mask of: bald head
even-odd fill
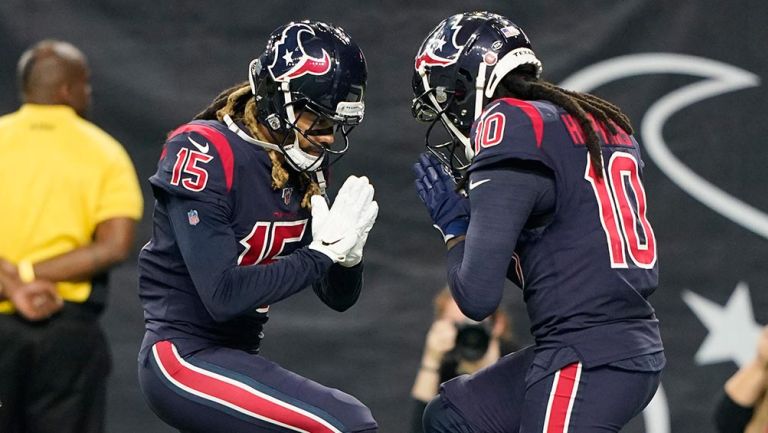
[[[73,45],[67,42],[52,40],[44,40],[36,44],[23,53],[18,64],[18,75],[23,101],[27,103],[44,104],[58,104],[69,105],[82,115],[87,109],[90,103],[90,82],[89,71],[86,58],[80,50]]]

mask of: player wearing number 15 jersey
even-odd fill
[[[340,312],[355,304],[362,287],[362,250],[378,210],[368,178],[351,176],[342,185],[330,210],[324,196],[330,158],[346,151],[348,132],[362,121],[367,68],[361,51],[341,28],[319,22],[303,21],[286,24],[273,32],[262,55],[250,63],[249,81],[225,90],[194,120],[169,133],[156,172],[150,179],[155,199],[152,240],[139,253],[139,291],[145,314],[146,332],[139,358],[139,382],[149,404],[161,419],[183,432],[374,432],[378,428],[366,405],[344,393],[321,385],[282,368],[258,353],[269,306],[310,286],[324,303]]]
[[[522,288],[535,345],[505,357],[487,369],[446,382],[424,413],[425,432],[617,432],[647,405],[658,386],[660,373],[665,363],[657,318],[647,299],[659,284],[656,242],[648,217],[640,151],[628,119],[617,107],[595,96],[563,90],[541,79],[541,65],[522,29],[506,18],[486,12],[458,14],[441,22],[425,40],[415,59],[413,115],[431,124],[427,137],[428,150],[415,165],[417,190],[448,247],[448,277],[452,293],[464,314],[479,321],[496,310],[507,278]],[[435,129],[445,128],[449,141],[434,141]]]

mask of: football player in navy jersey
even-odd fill
[[[617,107],[595,96],[562,89],[540,78],[542,67],[522,29],[505,17],[484,11],[454,15],[441,22],[424,41],[415,58],[413,113],[420,120],[431,123],[427,133],[427,151],[414,166],[417,190],[447,245],[447,271],[452,294],[465,315],[479,321],[495,311],[501,299],[506,278],[522,288],[535,344],[505,357],[480,372],[443,383],[440,395],[427,406],[424,415],[425,432],[617,432],[647,405],[657,389],[665,361],[657,317],[647,299],[658,285],[658,269],[655,237],[647,216],[647,202],[642,180],[643,162],[629,120]],[[446,140],[435,140],[441,130]]]
[[[249,81],[225,90],[194,120],[169,133],[156,172],[150,179],[155,201],[152,238],[139,255],[139,288],[147,329],[139,356],[139,380],[147,402],[161,419],[183,432],[374,432],[378,429],[369,409],[355,398],[292,373],[258,354],[269,307],[311,285],[321,301],[336,311],[344,311],[356,302],[362,287],[362,251],[378,210],[368,178],[351,176],[343,183],[330,209],[324,195],[330,161],[347,150],[349,131],[361,122],[364,111],[363,98],[367,73],[364,54],[341,28],[320,22],[300,21],[281,26],[271,34],[264,52],[249,65]]]

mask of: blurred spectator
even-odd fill
[[[127,257],[133,246],[135,224],[142,214],[142,198],[133,166],[123,147],[105,132],[83,118],[90,104],[90,75],[86,59],[79,49],[67,42],[48,40],[38,43],[23,53],[17,66],[23,104],[18,111],[0,118],[0,202],[4,205],[0,229],[0,402],[0,433],[90,433],[103,431],[107,376],[110,366],[109,350],[98,320],[106,299],[106,270]]]
[[[723,394],[715,412],[715,420],[718,432],[723,433],[763,433],[768,431],[768,399],[766,399],[766,388],[768,384],[768,325],[763,330],[757,342],[756,356],[753,360],[740,368],[725,384]]]
[[[445,287],[434,299],[435,319],[426,337],[425,346],[419,370],[411,392],[414,402],[411,425],[411,433],[423,433],[422,418],[425,407],[438,393],[439,384],[462,374],[470,374],[496,362],[500,357],[518,349],[514,341],[509,316],[499,308],[485,320],[477,322],[463,315],[451,295],[449,288]]]

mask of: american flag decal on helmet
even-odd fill
[[[520,34],[520,30],[514,26],[508,26],[501,29],[501,33],[507,38],[510,38],[516,36]]]

